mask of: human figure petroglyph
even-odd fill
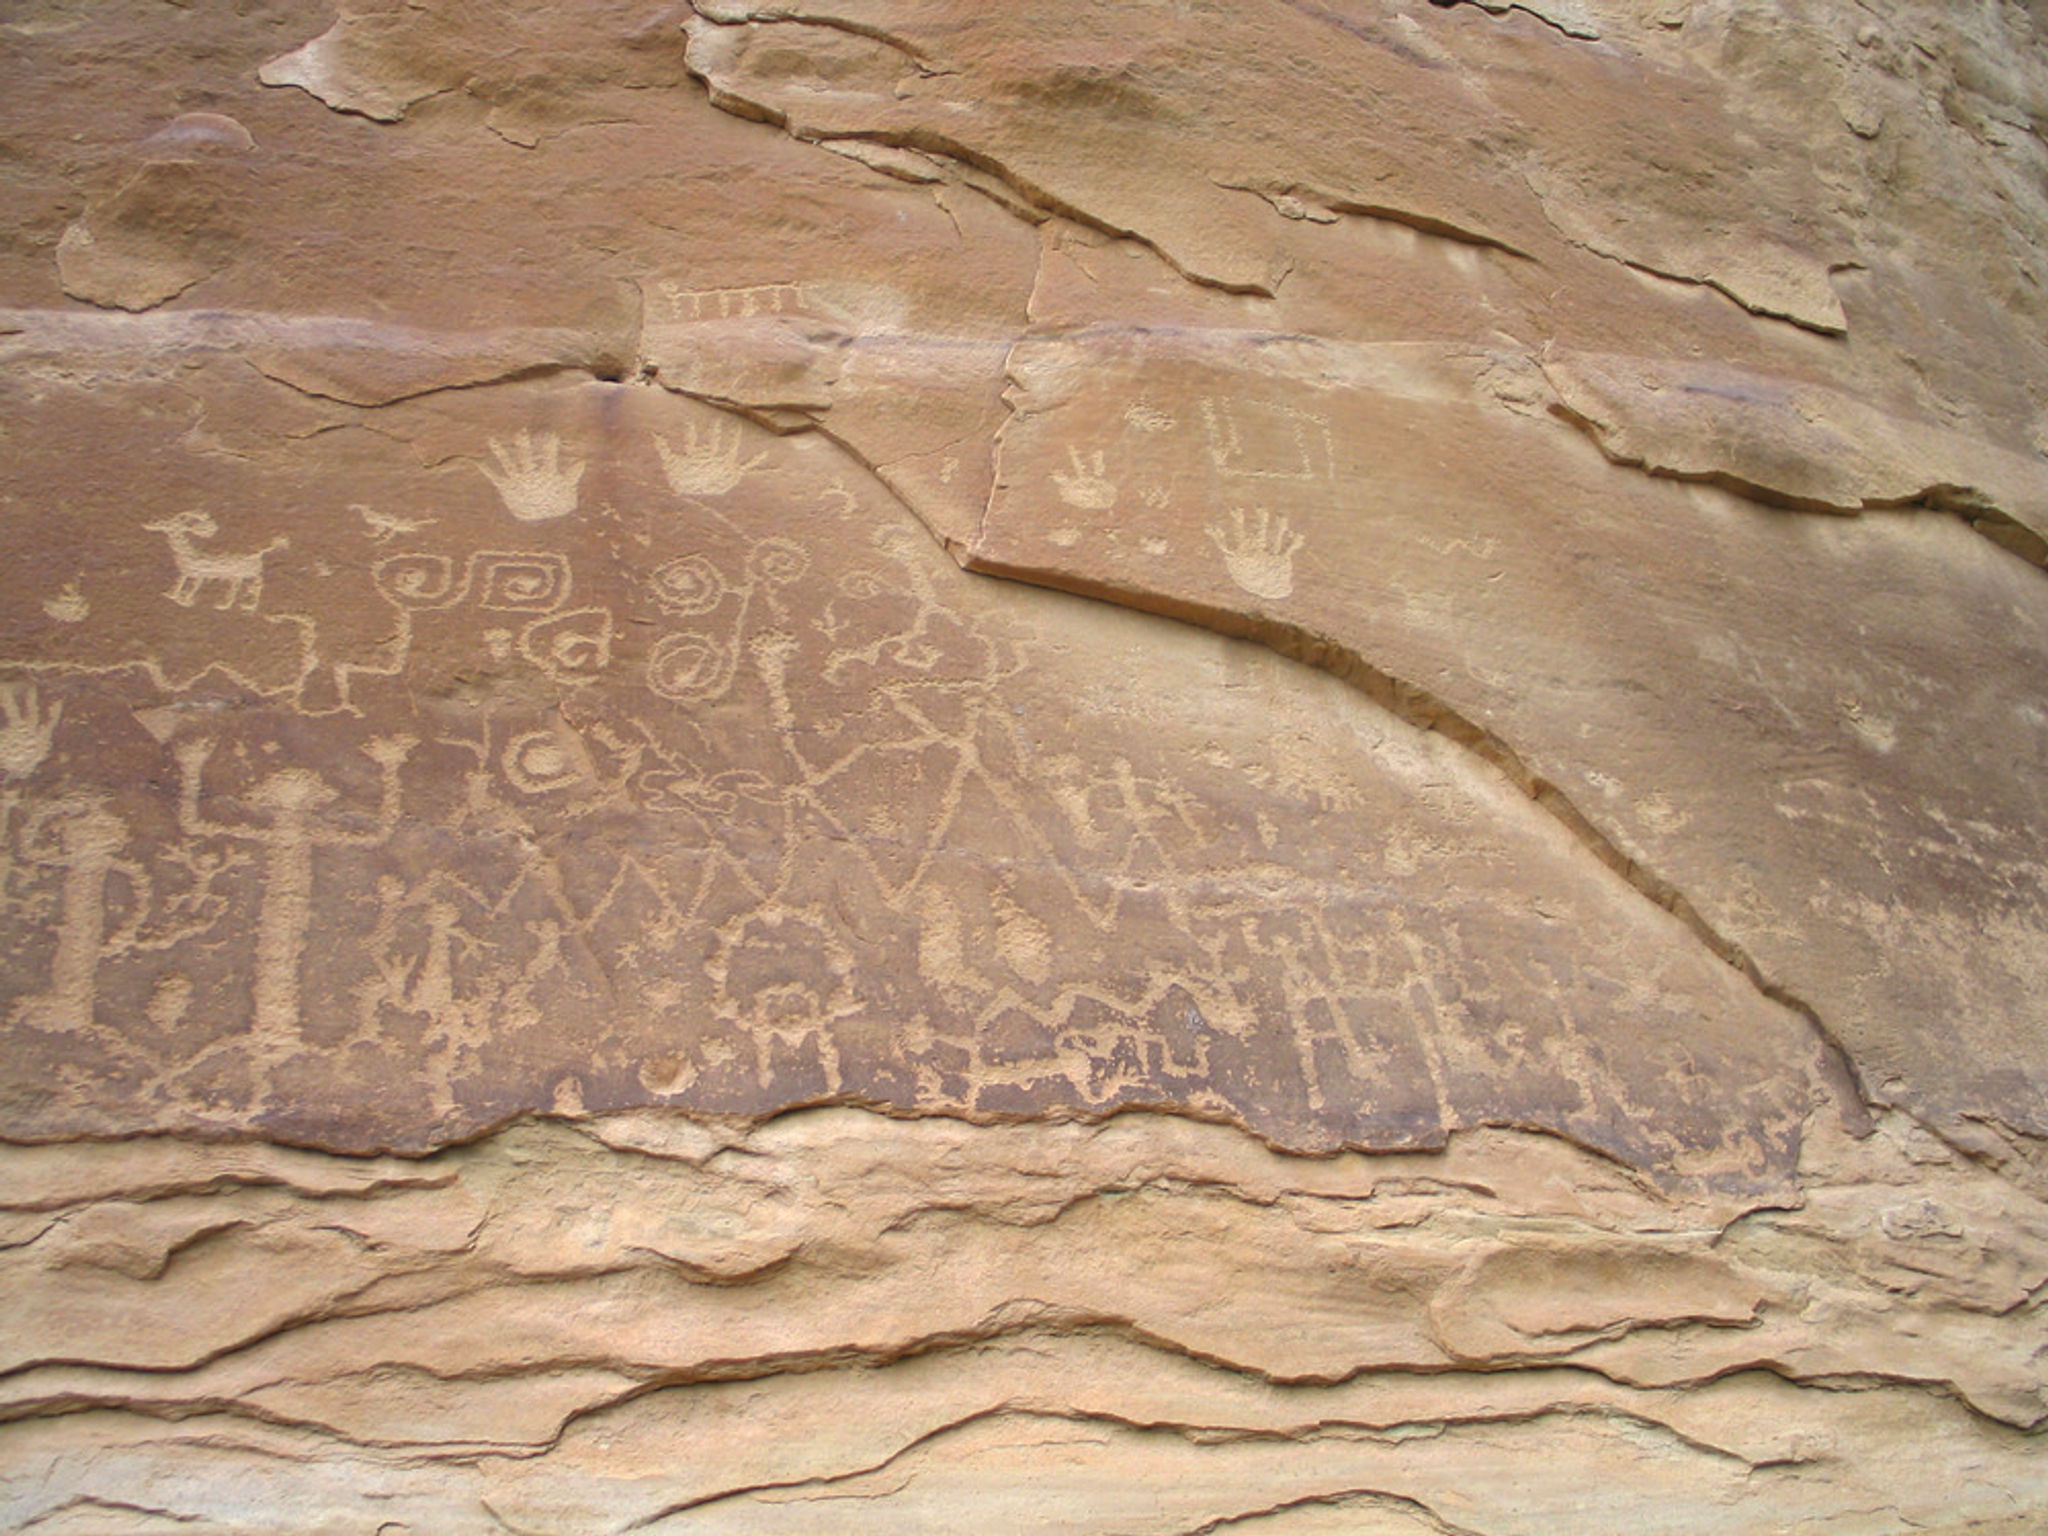
[[[560,435],[521,429],[512,439],[491,439],[486,443],[497,468],[477,460],[477,468],[493,483],[507,512],[522,522],[543,522],[568,516],[577,509],[579,484],[587,466],[583,460],[562,461]]]
[[[265,850],[263,893],[258,915],[253,1003],[256,1029],[274,1044],[295,1029],[299,1020],[299,968],[311,915],[314,851],[321,848],[374,847],[387,841],[397,826],[401,803],[399,770],[417,743],[413,737],[372,738],[361,749],[380,769],[380,801],[374,828],[360,833],[319,826],[320,812],[340,798],[339,793],[311,769],[292,767],[274,771],[243,797],[245,803],[269,816],[265,825],[215,823],[201,815],[202,778],[215,744],[206,738],[181,741],[175,750],[181,777],[179,824],[188,835],[219,837],[256,844]]]
[[[1302,482],[1330,480],[1334,474],[1334,456],[1327,419],[1317,414],[1280,404],[1205,398],[1199,402],[1213,466],[1223,475],[1251,479]]]
[[[1211,524],[1205,531],[1224,556],[1226,569],[1234,582],[1252,595],[1274,600],[1290,597],[1294,586],[1293,559],[1305,545],[1304,537],[1291,531],[1286,516],[1272,517],[1264,507],[1255,507],[1248,516],[1244,509],[1231,508],[1229,527]]]
[[[261,548],[230,555],[202,548],[195,540],[211,540],[220,532],[217,524],[210,514],[197,509],[184,511],[166,520],[142,525],[146,530],[162,533],[167,539],[179,575],[166,597],[181,606],[193,607],[208,584],[219,583],[223,589],[215,607],[223,611],[238,607],[253,611],[260,605],[267,556],[289,547],[289,537],[278,536]]]
[[[719,947],[706,967],[714,982],[721,1012],[745,1025],[756,1055],[756,1081],[763,1089],[772,1086],[774,1045],[799,1054],[807,1045],[817,1052],[827,1091],[837,1094],[843,1087],[841,1062],[831,1027],[833,1020],[853,1008],[854,955],[834,934],[830,925],[811,913],[769,902],[721,930]]]
[[[369,940],[380,980],[373,984],[371,1003],[422,1016],[446,1029],[462,1022],[464,1012],[458,998],[457,965],[486,947],[463,927],[461,909],[440,890],[437,877],[423,896],[406,893],[402,882],[388,876],[378,883],[380,918]],[[398,914],[407,906],[417,907],[423,932],[414,950],[400,944],[397,932]]]
[[[654,439],[669,485],[680,496],[719,496],[736,488],[753,469],[768,460],[765,451],[742,461],[743,427],[738,420],[719,420],[702,429],[693,423],[685,425],[680,449],[659,435]]]
[[[145,877],[139,864],[119,858],[129,838],[128,825],[98,798],[81,795],[40,809],[24,832],[25,852],[33,861],[63,870],[55,949],[47,991],[19,1002],[19,1016],[41,1028],[72,1031],[90,1028],[95,1016],[98,969],[107,944],[107,885],[117,869],[125,873],[139,910],[147,901]]]
[[[1104,511],[1114,508],[1117,498],[1117,486],[1106,478],[1105,453],[1098,449],[1085,457],[1079,447],[1069,446],[1068,451],[1071,473],[1053,472],[1052,478],[1061,500],[1071,506],[1092,511]]]
[[[35,684],[27,682],[0,683],[0,773],[10,780],[24,779],[35,772],[50,753],[63,708],[62,700],[43,708]]]

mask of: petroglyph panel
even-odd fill
[[[1083,295],[1064,319],[1075,334],[1021,343],[1009,362],[1017,410],[1003,433],[997,489],[968,563],[1252,634],[1354,680],[1424,724],[1446,722],[1588,828],[1658,901],[1678,891],[1720,948],[1825,1019],[1878,1101],[1908,1104],[1974,1146],[1977,1104],[2026,1132],[2048,1128],[2037,978],[2048,953],[2048,795],[2038,710],[1940,678],[2029,678],[2048,670],[2048,601],[2038,573],[1959,522],[1926,508],[1814,519],[1704,486],[1616,472],[1531,371],[1466,347],[1292,339],[1262,349],[1227,327],[1142,335],[1088,327],[1099,299]],[[1090,503],[1043,489],[1074,473],[1074,439],[1090,440],[1089,473],[1141,494]],[[1705,375],[1664,392],[1746,398]],[[1959,771],[1957,739],[1985,750]]]
[[[1810,1037],[1547,823],[1520,795],[1338,685],[1246,645],[964,575],[858,464],[818,436],[783,437],[654,388],[584,382],[474,390],[380,410],[377,434],[332,432],[282,446],[240,473],[210,465],[208,523],[134,519],[117,482],[55,525],[18,497],[8,511],[9,561],[33,594],[77,589],[82,617],[18,604],[5,630],[6,1094],[25,1134],[248,1127],[340,1148],[425,1147],[530,1109],[666,1104],[748,1115],[830,1098],[999,1118],[1173,1105],[1302,1147],[1435,1147],[1462,1125],[1535,1123],[1675,1176],[1765,1186],[1789,1166],[1809,1090]],[[1283,597],[1303,541],[1279,509],[1218,523],[1211,552],[1246,589]],[[1112,516],[1109,449],[1062,459],[1066,503]],[[82,400],[20,402],[63,443]],[[1236,409],[1229,461],[1263,462],[1251,410]],[[1322,438],[1285,413],[1268,423],[1276,453]],[[775,315],[783,291],[689,303]]]
[[[2048,14],[2037,0],[974,3],[970,0],[316,0],[197,6],[15,0],[0,30],[0,1530],[91,1532],[810,1530],[1856,1532],[2048,1530],[2048,702]]]

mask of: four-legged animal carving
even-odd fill
[[[261,598],[264,561],[270,554],[289,546],[289,539],[279,536],[260,549],[230,555],[201,548],[194,540],[212,539],[220,530],[212,517],[202,510],[188,510],[162,522],[146,524],[145,529],[165,534],[178,570],[178,580],[165,596],[182,606],[193,607],[208,582],[221,582],[225,589],[214,606],[223,611],[237,606],[254,611]]]

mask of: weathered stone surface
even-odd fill
[[[2048,576],[2048,66],[2039,7],[1904,0],[1213,0],[972,6],[945,0],[289,0],[153,11],[36,0],[0,19],[0,587],[0,1508],[10,1529],[1514,1531],[2031,1530],[2044,1519],[2048,1261]]]
[[[1744,1213],[1747,1200],[1673,1202],[1609,1162],[1521,1132],[1458,1136],[1441,1153],[1303,1160],[1174,1116],[988,1128],[837,1110],[722,1132],[654,1115],[528,1126],[408,1165],[161,1141],[8,1152],[7,1319],[19,1366],[5,1378],[8,1508],[34,1527],[122,1528],[97,1500],[125,1488],[168,1517],[224,1531],[274,1529],[278,1508],[311,1511],[303,1529],[349,1529],[350,1511],[382,1509],[440,1529],[905,1529],[1035,1521],[1050,1528],[1177,1531],[1256,1513],[1346,1530],[1539,1530],[1562,1510],[1582,1529],[1752,1530],[1830,1516],[1849,1493],[1932,1529],[2048,1498],[2035,1437],[2048,1396],[2025,1299],[2048,1277],[2048,1208],[1891,1117],[1860,1143],[1830,1132],[1808,1144],[1803,1209]]]

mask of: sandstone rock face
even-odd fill
[[[2013,0],[1187,0],[975,6],[955,0],[290,0],[153,10],[31,0],[0,20],[0,362],[0,1520],[36,1532],[198,1531],[2015,1532],[2048,1524],[2048,697],[2048,15]]]

